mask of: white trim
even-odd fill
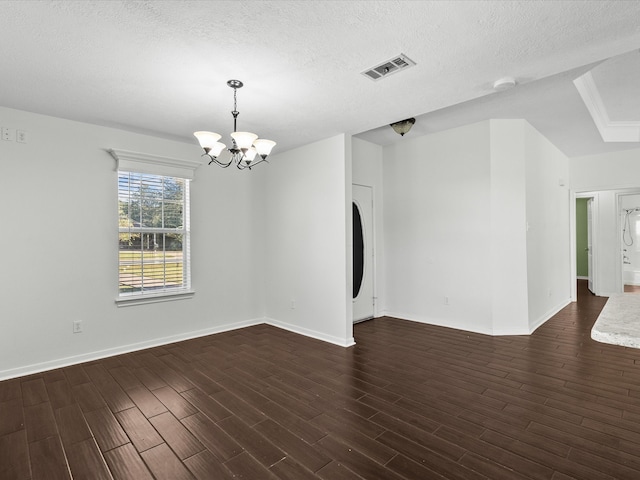
[[[188,291],[174,292],[170,292],[164,291],[163,293],[153,294],[146,294],[142,295],[138,294],[132,294],[129,296],[124,296],[114,299],[118,307],[123,307],[155,303],[170,301],[190,299],[194,296],[195,292],[194,290],[186,290]]]
[[[588,72],[574,80],[574,83],[595,124],[605,142],[640,142],[640,122],[632,121],[612,121],[609,116],[597,86],[594,80],[591,72]]]
[[[380,309],[378,299],[379,299],[378,292],[378,256],[377,233],[376,210],[377,206],[376,199],[376,186],[357,182],[351,184],[354,185],[370,188],[372,197],[372,237],[371,241],[372,245],[372,254],[373,258],[372,263],[373,305],[373,318],[377,317]],[[353,194],[352,196],[352,202],[353,200]]]
[[[530,335],[537,329],[561,310],[571,303],[571,299],[569,299],[556,306],[551,309],[534,322],[533,326],[526,330],[491,330],[468,328],[462,328],[459,326],[454,326],[448,321],[431,317],[417,316],[410,314],[388,311],[384,312],[384,316],[440,327],[455,329],[461,331],[466,331],[484,335],[495,336]]]
[[[175,300],[193,296],[194,292],[191,289],[191,262],[190,249],[191,235],[190,206],[191,202],[190,189],[190,180],[181,178],[179,182],[183,184],[183,198],[182,227],[170,228],[119,227],[119,234],[131,232],[139,233],[142,242],[144,234],[156,233],[172,232],[183,236],[182,247],[183,260],[182,277],[183,281],[181,285],[150,291],[144,291],[144,281],[142,290],[134,293],[118,291],[118,296],[115,301],[118,306],[128,306],[160,302],[170,300]],[[129,163],[124,162],[123,167],[132,167],[134,171],[117,170],[118,182],[117,196],[120,203],[121,185],[120,180],[128,176],[127,185],[131,188],[131,176],[142,176],[136,170],[136,163],[134,159]],[[158,173],[147,173],[146,175],[162,182],[163,193],[166,176]],[[121,259],[118,252],[118,266],[121,267]],[[160,262],[166,267],[167,262],[166,258]],[[141,258],[140,262],[144,267],[145,259]],[[142,155],[137,153],[125,152],[125,154]],[[116,151],[111,151],[118,159]],[[162,204],[164,209],[165,202],[163,197]],[[148,158],[156,158],[148,154]],[[166,275],[162,278],[166,281]],[[118,169],[121,166],[119,161]]]
[[[112,149],[106,150],[111,154],[116,161],[116,170],[126,171],[176,177],[193,180],[195,170],[203,163],[199,161],[178,159],[150,154]]]
[[[616,289],[617,293],[624,293],[624,288],[625,284],[629,285],[631,283],[625,283],[624,278],[623,249],[622,229],[623,229],[621,214],[622,210],[622,197],[630,195],[636,195],[640,194],[640,192],[637,188],[626,191],[620,191],[615,193],[616,215],[616,224],[618,241],[617,242],[617,255],[619,260],[616,264],[615,268],[616,274]]]
[[[28,375],[45,371],[118,355],[192,339],[261,324],[265,323],[263,318],[258,318],[214,327],[150,340],[136,343],[82,354],[6,370],[0,370],[0,381],[21,376]]]
[[[600,287],[600,283],[599,279],[601,255],[599,249],[600,238],[601,234],[599,225],[600,221],[600,204],[599,195],[595,194],[591,198],[587,200],[587,206],[590,212],[587,219],[587,227],[590,234],[590,251],[588,252],[591,256],[591,265],[588,265],[588,274],[589,288],[594,294],[598,294]]]
[[[372,304],[372,316],[358,319],[354,318],[353,311],[352,312],[352,323],[368,320],[375,317],[378,308],[377,301],[377,285],[376,281],[377,277],[377,254],[376,231],[376,225],[375,218],[376,214],[375,207],[375,191],[373,186],[362,183],[351,183],[352,189],[351,202],[357,204],[361,215],[362,215],[362,209],[359,201],[356,200],[353,195],[353,187],[356,186],[370,189],[371,197],[371,239],[364,239],[370,243],[371,255],[371,268]],[[360,292],[355,299],[352,299],[352,303],[355,303],[360,296]],[[363,230],[363,235],[366,235],[366,226]],[[364,267],[366,268],[366,262]]]
[[[539,317],[533,324],[530,328],[530,334],[531,334],[555,315],[568,305],[572,303],[572,299],[568,299],[547,311],[547,312]]]
[[[577,228],[576,219],[576,195],[573,190],[569,190],[569,228],[570,250],[570,276],[569,280],[570,288],[570,297],[572,302],[577,302],[577,284],[576,280],[577,268],[577,243],[576,226]]]
[[[257,318],[218,326],[210,328],[158,338],[136,343],[53,360],[0,371],[0,381],[69,366],[119,355],[187,340],[258,325],[264,324],[323,341],[343,347],[349,347],[355,345],[354,337],[345,340],[306,329],[268,318]]]
[[[349,347],[355,345],[355,341],[353,336],[349,338],[344,339],[301,327],[274,319],[270,318],[266,318],[264,323],[276,327],[298,334],[337,345],[343,347]]]
[[[606,291],[602,292],[595,293],[593,294],[599,297],[608,298],[620,294],[620,292],[609,292]]]
[[[465,327],[453,325],[450,320],[434,318],[435,317],[417,316],[412,314],[389,311],[385,311],[383,316],[386,316],[409,321],[435,326],[449,328],[461,331],[465,331],[487,335],[493,335],[493,331],[489,330],[472,328],[469,326],[465,326]]]
[[[570,254],[572,259],[571,274],[571,301],[577,302],[577,265],[575,260],[576,256],[576,238],[575,234],[576,224],[576,218],[575,203],[578,198],[592,199],[591,231],[592,229],[591,241],[592,267],[587,280],[591,277],[591,280],[594,294],[600,296],[602,292],[598,292],[599,284],[597,273],[598,273],[598,242],[597,238],[598,234],[598,214],[599,203],[597,191],[587,191],[583,192],[575,192],[570,196],[572,204],[570,205],[571,211],[570,219],[571,229],[571,245]]]

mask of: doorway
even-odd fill
[[[577,291],[575,288],[576,280],[586,281],[588,290],[593,294],[597,294],[596,276],[596,256],[595,258],[596,247],[595,243],[597,230],[596,226],[597,222],[597,217],[596,212],[598,207],[597,194],[577,194],[575,198],[575,240],[574,244],[575,252],[575,269],[573,279],[572,297],[575,302]]]
[[[374,254],[375,256],[373,237],[373,196],[372,187],[353,184],[352,188],[353,256],[353,323],[370,319],[374,317]]]
[[[623,291],[626,293],[640,293],[640,194],[629,194],[625,195],[619,195],[619,223],[621,230],[621,249],[622,275]]]
[[[594,198],[587,198],[587,249],[586,247],[587,254],[588,276],[588,288],[591,293],[594,293],[595,291],[593,283],[594,281],[593,268],[593,237],[594,239],[593,230],[593,218]]]

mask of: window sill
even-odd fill
[[[172,301],[189,299],[193,297],[196,292],[192,290],[171,293],[139,295],[126,296],[117,298],[115,302],[118,307],[126,307],[130,306],[148,304]]]

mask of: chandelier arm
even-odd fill
[[[232,151],[231,159],[231,163],[232,162],[236,164],[236,166],[240,164],[242,159],[244,156],[241,151],[236,149]]]
[[[225,164],[225,163],[220,162],[216,160],[216,163],[223,168],[226,168],[230,166],[232,162],[231,161]]]
[[[251,164],[251,168],[252,167],[266,161],[266,159],[259,158],[261,159],[257,161],[253,161]]]
[[[232,162],[231,160],[227,163],[220,162],[217,158],[205,153],[201,156],[206,156],[210,158],[208,165],[211,165],[211,163],[214,163],[223,168],[227,168]]]
[[[247,168],[250,169],[255,166],[263,162],[267,162],[267,159],[262,159],[262,158],[259,160],[254,162],[252,161],[249,165],[238,163],[237,166],[238,169],[243,170]]]
[[[239,156],[236,162],[236,166],[239,170],[243,170],[249,167],[247,165],[242,163],[242,159],[245,158],[244,154],[241,154],[241,156]]]

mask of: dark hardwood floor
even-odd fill
[[[0,382],[0,479],[10,479],[260,479],[455,479],[459,480],[502,479],[640,479],[640,351],[591,341],[590,330],[606,300],[589,294],[581,282],[579,301],[565,308],[531,336],[491,337],[389,318],[376,319],[355,326],[356,347],[343,349],[268,326],[258,326]]]

